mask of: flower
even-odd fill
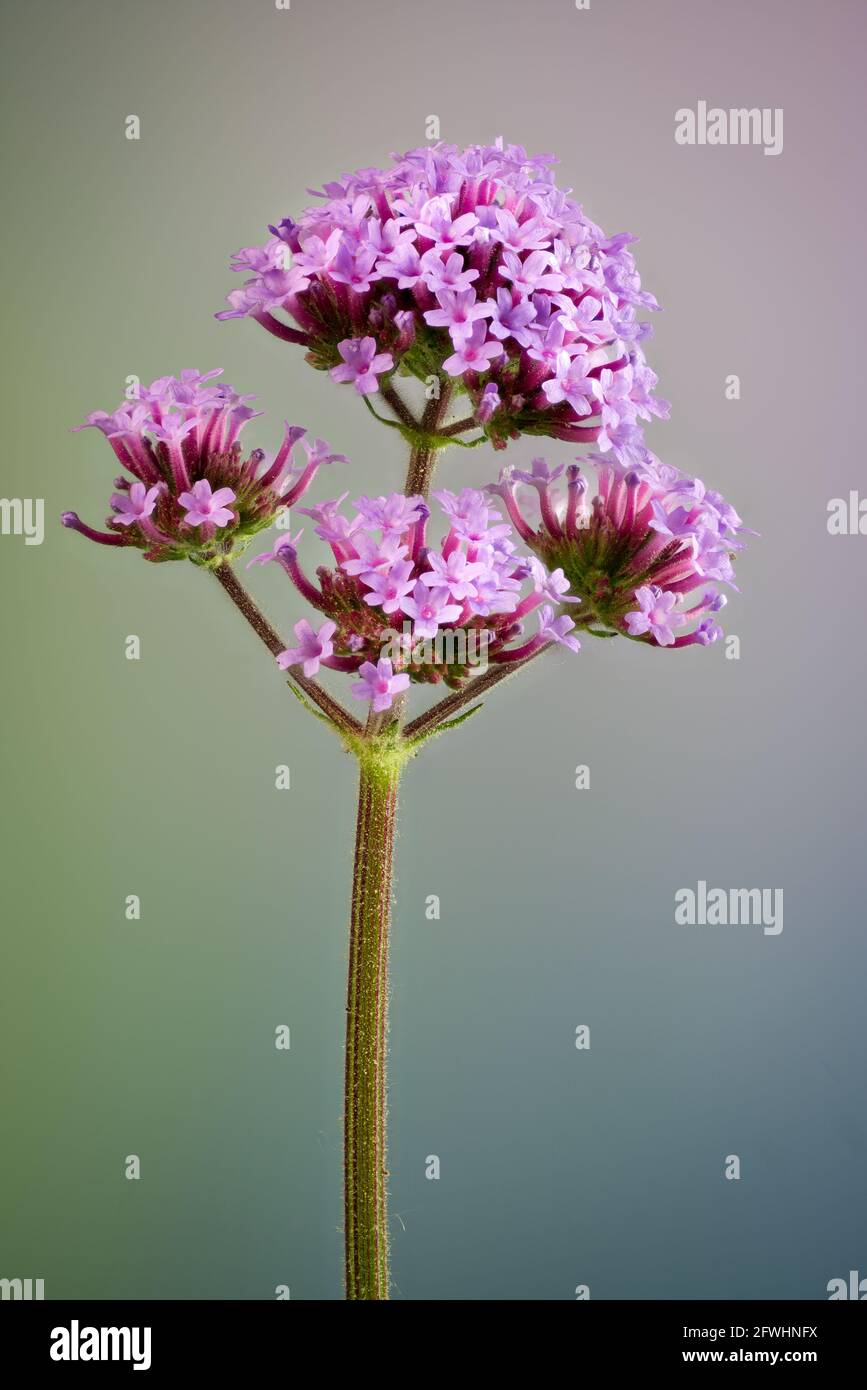
[[[222,318],[252,317],[279,338],[305,346],[310,364],[369,396],[384,373],[400,369],[424,381],[432,372],[450,377],[469,393],[475,418],[496,448],[527,431],[596,447],[624,463],[635,446],[636,421],[667,413],[668,405],[653,394],[656,381],[640,347],[650,330],[640,315],[659,306],[641,286],[627,233],[608,237],[553,180],[554,158],[499,141],[462,148],[442,142],[394,156],[389,168],[364,168],[327,184],[316,205],[271,227],[265,244],[236,252],[231,266],[246,276],[243,288],[232,292]]]
[[[438,516],[419,498],[397,493],[375,498],[361,497],[353,504],[355,516],[344,515],[341,497],[307,510],[316,521],[316,534],[330,546],[334,563],[316,567],[316,582],[301,569],[296,541],[284,535],[275,548],[259,558],[279,563],[303,598],[328,621],[317,633],[308,626],[297,625],[298,646],[281,655],[281,665],[310,660],[354,675],[389,658],[389,677],[405,676],[412,683],[443,683],[457,690],[473,675],[473,655],[483,641],[487,661],[509,664],[554,641],[578,650],[572,631],[574,616],[553,613],[553,604],[577,604],[562,573],[550,574],[541,560],[531,554],[519,554],[513,531],[484,492],[467,487],[457,494],[446,490],[433,494]],[[523,641],[524,619],[541,609],[540,635]],[[436,521],[443,533],[438,542],[427,534]]]
[[[682,613],[673,612],[678,595],[670,591],[665,591],[656,585],[638,587],[635,591],[635,598],[640,605],[639,609],[625,614],[624,619],[630,635],[635,636],[649,632],[660,646],[673,645],[675,640],[673,628],[681,626],[686,620]]]
[[[218,527],[224,526],[233,520],[233,513],[226,504],[235,501],[235,492],[230,488],[221,488],[212,493],[211,484],[207,479],[200,479],[193,486],[191,491],[181,493],[178,498],[179,505],[187,509],[184,520],[188,525],[197,526],[210,523]]]
[[[111,505],[115,513],[114,519],[118,525],[127,526],[152,515],[158,499],[163,489],[162,484],[158,483],[149,489],[141,482],[134,482],[125,493],[112,494]]]
[[[573,626],[600,636],[621,634],[658,646],[708,645],[722,634],[714,618],[727,601],[707,580],[733,584],[732,558],[742,547],[745,527],[734,508],[700,482],[665,464],[643,447],[635,447],[635,464],[628,468],[609,455],[595,454],[581,461],[596,468],[598,486],[594,497],[580,465],[568,465],[565,490],[561,484],[562,466],[551,470],[544,459],[534,459],[530,471],[506,468],[486,492],[502,501],[520,539],[535,553],[528,569],[539,596],[551,606],[541,610],[548,639],[570,645]],[[554,608],[580,601],[579,614],[566,626],[553,616]],[[536,493],[539,522],[533,523],[520,491],[527,486]],[[679,600],[700,586],[704,591],[692,606],[681,609]]]
[[[352,695],[358,699],[370,699],[374,712],[381,712],[390,708],[396,694],[408,688],[410,681],[409,675],[405,673],[394,674],[390,658],[381,658],[376,665],[370,662],[363,663],[359,669],[360,680],[351,687]]]
[[[539,616],[539,627],[540,637],[544,640],[564,645],[570,650],[577,652],[580,648],[580,643],[576,637],[570,635],[575,626],[574,620],[567,615],[562,615],[555,617],[553,608],[546,605],[541,610]]]
[[[333,655],[333,644],[330,640],[336,630],[336,623],[327,619],[315,633],[307,620],[302,618],[294,627],[294,632],[299,641],[297,646],[279,653],[276,658],[278,666],[283,670],[301,662],[304,675],[309,678],[316,675],[322,662],[326,661]]]
[[[413,635],[417,637],[434,638],[440,626],[445,626],[459,618],[462,611],[462,604],[449,602],[450,594],[447,588],[429,588],[424,577],[418,579],[410,595],[403,598],[402,611],[415,620]]]
[[[424,315],[425,320],[429,325],[447,328],[456,347],[460,345],[469,336],[478,320],[488,317],[490,312],[487,306],[477,302],[475,291],[471,288],[460,291],[442,289],[437,292],[438,309],[426,311]]]
[[[116,480],[105,532],[89,527],[73,512],[63,512],[62,524],[101,544],[137,547],[152,562],[187,558],[209,566],[245,549],[252,537],[303,496],[320,467],[347,461],[320,438],[309,445],[305,429],[285,422],[282,444],[271,460],[258,448],[245,457],[239,436],[245,425],[259,414],[248,403],[255,398],[240,395],[230,386],[214,379],[221,375],[220,368],[204,374],[190,368],[176,377],[160,377],[110,414],[96,411],[77,429],[94,428],[104,435],[127,475]],[[300,441],[307,456],[306,464],[294,465],[293,450]]]
[[[357,339],[345,339],[338,344],[338,350],[344,362],[331,370],[331,377],[338,382],[353,382],[358,393],[364,395],[375,393],[378,389],[377,377],[393,369],[394,363],[390,353],[377,353],[377,345],[373,336]]]

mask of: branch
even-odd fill
[[[265,617],[238,579],[228,561],[222,563],[213,571],[220,584],[251,627],[274,657],[285,650],[287,645]],[[363,733],[362,725],[336,700],[316,682],[305,676],[300,664],[289,668],[288,674],[294,682],[339,731],[356,736]]]
[[[419,423],[408,408],[394,386],[384,381],[379,388],[379,393],[402,423],[409,429],[415,431],[419,430]]]
[[[498,684],[511,677],[554,644],[549,642],[526,657],[513,662],[490,667],[484,675],[476,677],[461,689],[454,692],[405,726],[403,733],[406,739],[413,741],[425,738],[434,732],[464,706],[477,699]]]
[[[443,436],[450,437],[464,432],[477,426],[477,421],[473,416],[469,416],[452,423],[442,428],[440,432]]]

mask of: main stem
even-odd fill
[[[346,1297],[351,1300],[388,1300],[389,1287],[386,1143],[386,1075],[389,929],[391,916],[393,857],[401,760],[399,756],[377,753],[370,744],[359,753],[359,789],[352,894],[346,1028],[344,1150],[345,1241]]]
[[[398,742],[382,731],[383,718],[371,713],[363,738],[354,742],[359,761],[359,787],[352,891],[346,1028],[344,1134],[345,1274],[347,1300],[387,1300],[389,1296],[389,1230],[387,1204],[386,1134],[386,1076],[388,1012],[388,951],[392,901],[393,864],[399,779],[408,747],[398,733]],[[436,449],[419,443],[411,452],[404,494],[428,496],[436,461]],[[451,384],[443,383],[440,396],[428,402],[418,427],[428,435],[436,431],[447,409],[452,392]],[[388,401],[399,418],[405,418],[406,408],[395,392]],[[400,717],[400,703],[391,710],[392,719]]]

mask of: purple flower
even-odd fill
[[[476,408],[476,418],[480,424],[487,424],[501,407],[502,402],[496,382],[488,382],[483,391]]]
[[[390,353],[377,353],[377,343],[371,336],[358,339],[344,339],[337,345],[344,362],[331,370],[332,379],[341,383],[353,382],[358,393],[365,396],[374,393],[378,390],[378,376],[393,369],[394,363]]]
[[[315,633],[309,623],[304,618],[294,625],[295,636],[299,639],[297,646],[279,653],[276,658],[278,666],[283,670],[301,662],[305,676],[312,677],[317,674],[321,662],[326,660],[333,655],[333,644],[331,640],[336,630],[337,625],[334,621],[326,620]]]
[[[536,308],[531,298],[515,299],[509,289],[501,288],[497,290],[496,299],[487,301],[488,310],[492,317],[490,328],[496,338],[504,340],[511,336],[523,347],[528,347],[534,340],[532,334],[526,330],[536,317]]]
[[[453,252],[444,261],[437,251],[431,250],[422,255],[420,264],[426,287],[434,294],[446,290],[456,292],[464,291],[470,288],[473,281],[479,278],[479,270],[466,268],[462,256]]]
[[[437,197],[428,202],[422,210],[415,229],[419,235],[433,241],[438,252],[452,251],[459,246],[467,245],[473,241],[478,219],[474,213],[467,213],[452,220],[448,199]]]
[[[463,291],[442,290],[436,293],[440,308],[424,312],[424,318],[429,325],[448,328],[454,344],[458,348],[470,336],[473,326],[476,322],[489,316],[490,312],[488,305],[477,302],[475,291],[471,288]]]
[[[633,458],[619,459],[614,451],[588,456],[598,474],[598,493],[593,497],[581,468],[574,463],[566,468],[566,488],[561,487],[562,466],[550,470],[544,459],[534,459],[530,470],[503,468],[499,482],[488,486],[487,494],[500,498],[517,533],[537,556],[512,568],[511,577],[531,576],[536,597],[522,599],[517,614],[522,617],[544,598],[554,608],[581,602],[581,628],[599,635],[647,636],[659,645],[680,647],[711,642],[720,634],[715,622],[704,615],[718,613],[726,603],[723,596],[705,584],[708,579],[733,584],[732,553],[745,529],[735,510],[714,493],[712,500],[702,484],[686,477],[636,443]],[[700,600],[684,610],[677,607],[680,598],[701,587]],[[515,484],[531,484],[537,501],[526,504]],[[673,635],[686,624],[698,624],[689,634]]]
[[[639,587],[635,592],[635,597],[640,605],[639,609],[625,614],[625,621],[630,634],[634,637],[648,632],[661,646],[673,645],[675,640],[673,628],[681,626],[686,620],[683,614],[673,612],[678,597],[675,593],[664,591],[657,585]]]
[[[93,412],[83,427],[100,429],[129,478],[117,478],[108,522],[111,544],[139,548],[150,561],[177,560],[189,557],[201,564],[224,558],[230,550],[240,554],[255,534],[276,520],[277,514],[300,497],[320,464],[341,459],[319,440],[309,451],[309,463],[286,492],[286,471],[292,448],[305,430],[287,425],[282,445],[271,462],[261,449],[253,449],[246,458],[239,439],[244,426],[258,414],[249,404],[255,397],[242,394],[218,379],[222,370],[185,369],[177,376],[166,375],[138,388],[135,399],[124,401],[114,413]],[[71,528],[105,544],[105,538],[82,525]],[[150,519],[157,513],[160,525]]]
[[[411,561],[399,561],[388,569],[368,573],[363,580],[370,591],[364,595],[364,603],[381,608],[384,613],[389,614],[396,612],[401,608],[404,597],[414,586],[413,565]]]
[[[506,252],[503,257],[503,264],[500,272],[503,278],[512,282],[514,289],[524,296],[529,296],[542,289],[556,291],[563,288],[563,276],[551,268],[557,266],[554,258],[549,252],[535,251],[522,262],[514,253]]]
[[[375,340],[378,355],[420,380],[435,370],[457,377],[491,373],[499,393],[495,414],[486,403],[478,419],[497,448],[523,432],[548,435],[623,455],[643,445],[636,421],[667,413],[667,405],[653,394],[657,378],[645,362],[638,342],[650,331],[638,316],[659,306],[641,286],[627,234],[608,237],[552,178],[553,156],[530,157],[522,148],[499,142],[462,148],[441,143],[395,155],[388,169],[364,168],[325,184],[316,204],[296,217],[273,222],[266,244],[237,253],[231,264],[247,278],[220,317],[252,316],[276,337],[307,347],[309,363],[321,369],[336,361],[340,343]],[[341,352],[343,367],[330,367],[335,380],[352,380],[361,394],[372,394],[378,374],[358,352],[349,363]],[[482,312],[471,291],[486,305],[493,322],[487,337],[503,345],[499,354],[481,337],[470,357],[449,348],[446,330],[457,350]],[[586,372],[597,385],[591,397],[580,380],[564,384],[569,374],[556,368],[559,352],[574,358],[581,348],[592,349]],[[475,404],[475,381],[466,383]]]
[[[396,531],[401,534],[421,518],[425,505],[421,497],[407,497],[402,494],[397,493],[375,498],[364,496],[357,499],[354,504],[362,520],[366,525],[386,531]]]
[[[503,352],[502,344],[496,341],[486,341],[487,328],[483,321],[476,321],[467,335],[456,345],[456,352],[443,361],[443,368],[450,376],[457,377],[468,371],[482,373],[488,370],[492,359],[500,356]]]
[[[381,540],[365,534],[360,535],[355,542],[356,555],[341,562],[341,566],[347,574],[361,576],[367,583],[373,574],[390,572],[394,565],[403,560],[407,553],[407,546],[400,544],[400,534],[395,532],[386,532]]]
[[[588,375],[588,354],[580,353],[573,357],[564,349],[557,354],[555,376],[543,384],[544,393],[551,405],[567,400],[578,417],[591,414],[600,395],[599,382]]]
[[[428,552],[427,559],[430,567],[422,577],[432,588],[443,589],[455,600],[463,601],[474,596],[477,592],[475,580],[486,570],[483,563],[468,561],[466,553],[458,548],[451,551],[447,557],[433,551]]]
[[[394,674],[391,660],[382,657],[375,666],[372,662],[366,662],[361,665],[358,673],[362,679],[351,687],[354,698],[371,700],[374,712],[381,712],[390,708],[395,695],[408,688],[410,681],[409,675],[405,673]]]
[[[236,501],[236,494],[231,488],[223,487],[212,493],[211,483],[206,479],[199,479],[192,487],[191,491],[181,493],[178,498],[179,504],[187,510],[183,520],[189,525],[194,526],[209,524],[219,527],[229,524],[233,519],[233,513],[226,504]]]
[[[449,602],[449,591],[445,588],[429,588],[423,577],[416,582],[411,595],[405,596],[402,601],[402,611],[414,620],[413,637],[434,639],[440,626],[445,626],[459,618],[462,605]]]
[[[151,516],[161,493],[164,489],[164,484],[157,484],[147,490],[142,482],[134,482],[130,487],[128,492],[115,493],[110,500],[115,513],[113,520],[120,525],[127,526]]]
[[[580,643],[576,637],[570,635],[575,626],[574,621],[566,615],[561,615],[555,618],[553,608],[546,605],[541,608],[539,615],[539,635],[547,642],[553,642],[562,645],[574,652],[580,651]]]

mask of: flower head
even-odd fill
[[[554,613],[552,603],[578,603],[561,574],[551,574],[533,554],[519,555],[513,533],[484,492],[467,487],[459,493],[444,491],[433,496],[440,509],[436,517],[420,498],[394,494],[375,498],[361,497],[354,504],[355,516],[345,516],[340,498],[307,510],[317,522],[316,534],[332,548],[332,566],[317,566],[317,584],[302,571],[295,542],[285,538],[261,559],[279,562],[301,595],[329,621],[316,632],[304,623],[295,628],[300,643],[281,656],[282,665],[305,661],[351,673],[375,670],[385,657],[390,662],[389,679],[401,677],[401,683],[440,683],[459,689],[473,673],[474,655],[482,646],[489,661],[509,664],[554,641],[577,651],[577,642],[570,635],[575,617]],[[538,610],[542,619],[536,636],[524,639],[524,619]],[[438,540],[428,533],[435,524],[441,532]]]
[[[609,238],[554,181],[552,155],[529,155],[522,147],[498,141],[463,149],[443,142],[394,156],[390,167],[362,169],[328,184],[317,205],[274,226],[266,243],[237,252],[231,264],[248,278],[219,318],[251,316],[279,337],[305,345],[309,362],[366,396],[376,391],[382,375],[398,368],[423,380],[433,371],[451,378],[469,393],[477,420],[497,448],[523,432],[545,434],[626,455],[637,420],[665,414],[667,406],[652,393],[656,381],[639,345],[650,329],[638,316],[658,304],[641,286],[627,233]]]
[[[199,564],[219,564],[225,556],[242,551],[253,537],[302,496],[320,467],[347,461],[320,439],[308,445],[303,428],[286,423],[282,444],[271,460],[258,448],[245,457],[239,437],[244,426],[259,413],[249,406],[252,397],[239,395],[232,387],[216,380],[220,369],[207,373],[187,369],[178,377],[160,377],[112,413],[94,412],[79,429],[94,428],[104,435],[127,474],[116,481],[105,532],[86,526],[74,512],[63,513],[63,524],[103,544],[139,547],[152,562],[188,558]],[[307,462],[295,465],[292,452],[301,440]]]
[[[744,525],[735,510],[700,482],[665,464],[641,447],[631,468],[619,463],[611,454],[590,456],[598,481],[594,496],[582,468],[574,464],[566,468],[566,487],[561,486],[562,468],[549,469],[544,459],[534,459],[531,470],[504,469],[487,491],[503,501],[514,528],[538,559],[530,562],[530,573],[553,618],[554,606],[566,606],[574,623],[558,629],[559,617],[545,626],[550,639],[569,642],[572,625],[604,637],[619,633],[659,646],[708,645],[722,632],[713,617],[725,605],[725,597],[706,581],[733,583],[732,558],[743,546]],[[700,587],[704,592],[688,607],[680,606],[688,594]],[[522,488],[535,492],[538,520]],[[577,600],[582,604],[577,614],[569,607]]]

